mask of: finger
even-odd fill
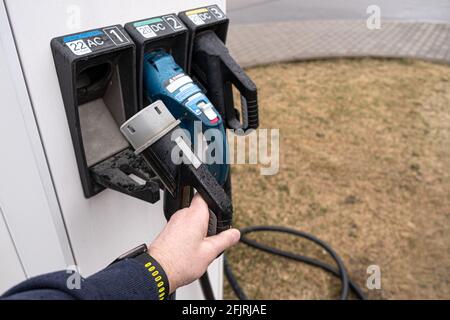
[[[240,238],[240,234],[239,230],[235,229],[229,229],[218,234],[204,239],[211,244],[212,249],[210,253],[212,257],[216,257],[228,248],[234,245],[238,242]]]
[[[193,198],[191,202],[190,209],[191,209],[196,212],[199,212],[208,213],[208,206],[199,193],[196,193]]]
[[[199,229],[204,236],[206,236],[208,228],[209,220],[209,210],[207,205],[199,193],[196,193],[194,197],[188,210],[190,219],[196,223],[199,227]]]

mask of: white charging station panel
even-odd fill
[[[21,281],[25,280],[25,274],[22,267],[20,260],[17,254],[15,246],[3,217],[1,215],[3,214],[0,207],[0,251],[2,255],[2,272],[0,276],[0,287],[5,289],[12,286]]]
[[[2,35],[2,50],[10,53],[17,49],[19,65],[17,72],[24,73],[11,84],[15,87],[26,87],[30,108],[25,108],[24,118],[36,120],[33,136],[23,147],[35,155],[35,166],[40,166],[41,186],[36,187],[36,195],[42,194],[50,208],[28,208],[35,211],[33,220],[39,221],[40,215],[47,220],[52,217],[53,224],[42,224],[41,230],[32,230],[36,236],[42,233],[42,238],[29,239],[37,244],[43,239],[48,239],[48,233],[57,234],[52,242],[58,242],[58,251],[51,246],[41,248],[50,259],[55,254],[55,261],[64,261],[66,266],[75,263],[85,277],[100,270],[116,257],[134,246],[151,241],[165,225],[161,201],[153,205],[111,190],[106,190],[89,199],[84,197],[64,107],[50,47],[50,40],[55,37],[109,25],[120,24],[141,19],[213,4],[217,4],[225,11],[225,0],[208,1],[198,0],[151,1],[145,0],[57,0],[3,0],[4,6],[0,6],[0,13],[7,14],[11,32],[12,44],[7,41],[8,35]],[[212,285],[217,297],[222,298],[222,262],[219,258],[209,269]],[[177,291],[177,299],[203,299],[198,282]],[[17,119],[17,128],[24,128],[29,132],[33,125],[23,119]],[[60,262],[51,262],[44,265],[51,271],[65,267]],[[32,264],[25,264],[31,268],[28,276],[43,272],[43,268],[34,269]],[[0,118],[8,116],[8,111],[3,105],[0,111]],[[25,235],[12,231],[12,241],[16,241],[14,234],[23,239]],[[20,260],[25,259],[30,253],[22,255],[19,247],[17,251]],[[20,271],[15,279],[21,280]],[[0,141],[2,147],[6,141]],[[47,167],[42,169],[42,162]]]

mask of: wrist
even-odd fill
[[[157,261],[165,273],[167,278],[170,292],[169,291],[170,294],[174,292],[178,287],[178,283],[176,279],[176,273],[172,266],[171,262],[170,261],[165,254],[155,247],[154,247],[150,245],[148,247],[148,253],[151,257]]]
[[[151,256],[147,249],[146,252],[135,257],[131,259],[137,262],[147,270],[146,272],[150,281],[150,289],[155,290],[155,294],[158,296],[159,300],[166,300],[170,292],[170,283],[166,273],[164,269],[161,264],[157,261],[155,257]]]

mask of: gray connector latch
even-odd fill
[[[124,123],[120,128],[122,133],[130,143],[136,151],[135,152],[137,155],[157,141],[180,123],[181,122],[173,117],[173,116],[162,101],[158,100],[140,111]]]

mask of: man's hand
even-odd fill
[[[170,293],[182,286],[189,284],[202,276],[206,271],[208,266],[219,254],[239,241],[240,235],[238,229],[231,229],[210,237],[206,237],[207,233],[209,217],[209,211],[206,203],[199,194],[195,194],[190,207],[180,210],[173,215],[162,232],[158,236],[149,247],[149,254],[158,261],[166,273],[169,281]]]

